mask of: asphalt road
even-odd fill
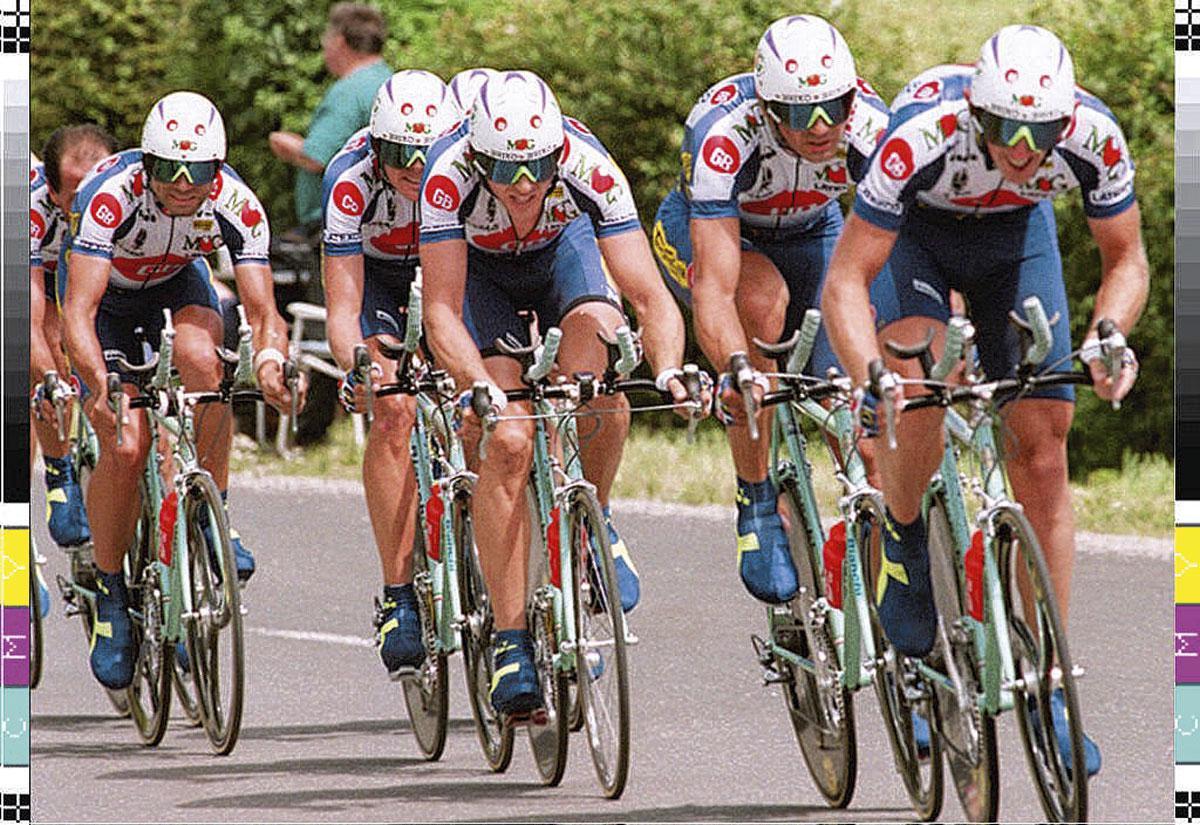
[[[531,821],[665,821],[694,820],[904,821],[910,811],[889,751],[872,690],[856,695],[859,761],[857,791],[848,811],[830,811],[812,785],[793,737],[778,687],[763,687],[748,638],[765,627],[765,614],[742,589],[736,574],[731,511],[618,504],[615,516],[643,576],[643,601],[630,620],[642,643],[632,650],[633,741],[631,778],[622,800],[610,802],[600,796],[583,736],[573,735],[566,776],[559,788],[542,788],[522,735],[508,773],[489,773],[476,742],[459,661],[452,660],[450,741],[439,763],[423,762],[410,731],[399,686],[388,681],[368,640],[378,569],[361,494],[351,484],[262,480],[234,485],[233,520],[259,559],[259,571],[246,593],[248,692],[241,737],[231,757],[212,757],[203,734],[177,714],[159,748],[141,747],[130,722],[116,718],[89,672],[80,622],[63,618],[58,605],[46,625],[47,658],[41,687],[33,692],[33,821],[177,822],[526,820]],[[1100,821],[1168,820],[1173,780],[1170,543],[1083,536],[1075,582],[1071,635],[1072,656],[1088,670],[1081,683],[1084,723],[1103,749],[1104,769],[1090,784],[1091,818]],[[1041,819],[1013,720],[999,719],[1002,821]],[[51,574],[65,571],[65,559],[38,529]],[[948,778],[943,821],[963,817]]]

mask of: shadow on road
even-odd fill
[[[311,737],[327,737],[331,735],[365,733],[370,734],[411,733],[411,723],[406,719],[382,720],[375,719],[316,725],[251,726],[242,728],[239,739],[244,740],[289,741],[300,740]],[[474,730],[474,722],[469,718],[451,719],[447,721],[449,731]]]
[[[830,822],[831,808],[822,805],[681,805],[672,807],[644,808],[621,810],[615,820],[642,822],[690,822],[711,821],[734,822],[811,820],[821,822]],[[846,817],[852,816],[855,821],[870,821],[875,820],[889,822],[906,821],[912,813],[910,808],[854,808],[839,813]],[[551,814],[511,818],[515,822],[597,822],[598,816],[581,816],[577,808],[568,813]],[[597,806],[603,801],[597,799]]]

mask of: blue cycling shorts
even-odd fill
[[[400,338],[404,335],[404,314],[401,310],[407,307],[411,288],[416,276],[416,265],[379,259],[363,255],[364,270],[362,305],[360,311],[360,331],[364,338],[385,334]]]
[[[622,310],[620,296],[608,280],[590,220],[583,215],[569,224],[554,243],[542,249],[516,255],[487,253],[469,246],[463,319],[476,345],[484,356],[497,355],[494,340],[512,335],[522,346],[529,343],[529,326],[517,314],[519,310],[530,309],[536,311],[540,333],[558,324],[575,307],[590,301],[601,301]]]
[[[742,225],[741,249],[763,254],[774,263],[788,289],[789,298],[782,339],[787,339],[801,325],[806,310],[818,305],[827,267],[843,225],[843,217],[837,203],[832,201],[813,223],[801,230],[769,231]],[[687,202],[677,188],[665,198],[656,215],[652,244],[662,277],[677,299],[690,309],[693,258]],[[824,376],[828,368],[838,364],[822,325],[806,373]]]
[[[926,207],[915,207],[901,229],[890,257],[870,288],[871,301],[876,310],[876,330],[905,317],[927,317],[944,323],[950,318],[949,291],[953,288],[964,295],[975,330],[980,365],[986,377],[995,380],[1013,376],[1020,361],[1020,341],[1007,316],[1010,309],[1024,317],[1023,301],[1034,294],[1041,300],[1048,318],[1060,315],[1052,327],[1053,345],[1042,367],[1071,368],[1065,359],[1072,350],[1068,307],[1053,208],[1048,200],[1033,207],[1009,214],[963,217]],[[1032,391],[1029,397],[1055,398],[1074,401],[1073,386],[1055,386]]]

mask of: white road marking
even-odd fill
[[[249,633],[270,637],[293,640],[326,643],[360,647],[375,648],[375,642],[369,638],[347,635],[316,632],[287,630],[250,626],[245,626],[244,630]]]

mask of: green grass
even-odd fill
[[[696,443],[688,445],[683,428],[658,430],[635,429],[628,440],[613,492],[614,497],[697,505],[732,505],[734,490],[734,472],[724,433],[710,424],[698,431]],[[1095,470],[1084,482],[1072,484],[1078,529],[1091,532],[1166,537],[1172,535],[1174,466],[1166,457],[1125,455],[1122,470]],[[244,474],[313,476],[344,479],[361,478],[361,460],[348,419],[338,419],[325,442],[296,452],[293,458],[285,461],[270,451],[259,451],[248,438],[239,435],[232,459],[232,470]],[[840,488],[832,474],[831,461],[823,448],[813,443],[810,455],[821,512],[833,513]]]

